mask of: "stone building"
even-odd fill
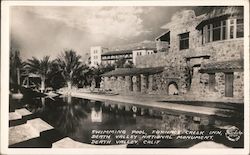
[[[94,46],[96,47],[91,47],[90,50],[90,66],[93,67],[97,67],[100,63],[101,65],[101,54],[107,51],[109,49],[99,46]]]
[[[138,47],[133,49],[127,50],[122,50],[108,51],[104,53],[101,54],[101,63],[105,65],[108,64],[112,64],[118,60],[123,58],[126,59],[127,63],[129,61],[133,62],[134,66],[136,63],[136,58],[139,56],[141,56],[153,54],[157,52],[155,48]]]
[[[133,64],[136,65],[136,60],[138,56],[142,56],[149,55],[156,53],[157,53],[156,48],[148,48],[140,47],[142,48],[137,48],[132,51],[133,55]]]
[[[103,75],[105,80],[104,85],[105,89],[110,89],[124,93],[151,93],[171,95],[183,94],[210,97],[208,96],[219,97],[228,97],[243,98],[244,92],[244,87],[243,83],[244,79],[243,66],[244,41],[243,7],[229,7],[225,8],[218,8],[209,13],[197,16],[193,10],[186,10],[176,13],[172,18],[170,22],[160,27],[167,31],[156,38],[157,53],[136,57],[136,68],[130,69],[117,69]]]
[[[112,64],[118,60],[123,58],[127,60],[125,61],[131,61],[132,63],[133,57],[132,50],[117,50],[115,51],[108,51],[104,53],[101,54],[101,60],[102,64],[106,65],[107,64]]]

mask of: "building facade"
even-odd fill
[[[104,53],[101,54],[101,60],[102,64],[106,65],[107,64],[112,64],[121,59],[126,59],[126,61],[132,61],[133,59],[132,50],[117,50],[115,51],[108,51]]]
[[[229,7],[221,9],[216,9],[209,13],[197,16],[193,10],[185,10],[174,15],[169,23],[166,24],[161,27],[167,31],[155,39],[158,52],[151,55],[140,56],[136,58],[136,69],[147,69],[143,72],[135,73],[132,70],[128,71],[118,69],[108,74],[104,74],[105,89],[111,89],[125,93],[151,93],[171,95],[183,94],[208,97],[226,97],[243,98],[244,94],[244,71],[243,63],[244,51],[243,39],[244,33],[244,29],[243,8],[237,7]],[[159,67],[164,68],[156,72],[148,72],[147,70],[159,69]],[[116,89],[116,86],[123,86],[124,88]]]
[[[101,64],[101,54],[107,51],[109,49],[99,46],[94,46],[96,47],[91,47],[90,50],[90,66],[92,67],[96,67]]]
[[[156,53],[156,48],[150,48],[136,47],[138,48],[128,50],[124,50],[108,51],[106,52],[101,54],[101,63],[105,65],[108,64],[112,64],[119,60],[120,59],[126,59],[126,62],[130,61],[133,62],[134,65],[136,65],[136,58],[140,56],[149,55]]]
[[[133,58],[133,64],[136,65],[136,61],[137,57],[148,55],[150,55],[156,53],[157,53],[156,48],[138,48],[136,49],[135,49],[132,51],[133,55],[132,54]]]

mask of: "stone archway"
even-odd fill
[[[168,95],[178,95],[179,93],[179,91],[177,83],[175,81],[171,81],[170,83],[169,81],[168,88]]]

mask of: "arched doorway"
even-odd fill
[[[178,86],[176,82],[173,81],[169,83],[168,86],[168,95],[178,95],[179,93]]]

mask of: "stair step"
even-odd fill
[[[75,141],[72,139],[68,137],[65,138],[60,140],[52,144],[52,148],[112,148],[115,146],[113,145],[95,145],[87,144]],[[127,145],[115,145],[116,148],[126,148]]]
[[[12,145],[18,143],[34,138],[39,137],[39,132],[36,131],[30,127],[31,126],[27,124],[24,124],[20,125],[12,127],[9,128],[9,145]]]
[[[9,115],[9,120],[15,120],[23,118],[21,117],[23,116],[16,112],[10,112]]]
[[[32,113],[25,108],[21,108],[23,109],[19,109],[15,110],[16,113],[22,116],[26,116],[32,114]]]
[[[39,118],[35,118],[37,119],[28,120],[27,123],[28,124],[32,127],[39,132],[39,133],[44,131],[53,129],[53,127],[41,119]]]

